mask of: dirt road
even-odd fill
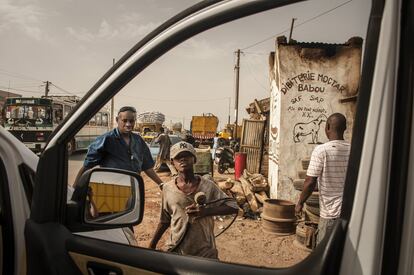
[[[261,221],[238,217],[232,226],[216,239],[220,260],[229,262],[259,266],[272,267],[285,267],[293,265],[299,262],[306,257],[309,253],[296,247],[293,243],[295,239],[295,235],[287,236],[277,236],[263,232],[261,228]],[[158,223],[161,199],[159,188],[148,178],[144,174],[145,188],[145,203],[144,218],[142,223],[134,228],[135,236],[138,241],[139,246],[147,247]],[[224,219],[216,219],[216,227],[218,234],[231,220],[229,217]],[[164,250],[165,241],[169,232],[167,231],[158,245],[157,249]],[[171,178],[168,173],[160,173],[159,175],[163,181],[167,181]],[[227,175],[229,178],[233,175]]]

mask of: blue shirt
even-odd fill
[[[144,140],[138,134],[131,133],[130,145],[128,146],[125,141],[121,136],[118,128],[116,128],[96,138],[94,142],[90,144],[84,163],[84,167],[88,169],[98,165],[104,167],[123,169],[139,173],[153,167],[154,163],[149,149]]]

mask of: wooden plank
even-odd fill
[[[218,187],[219,185],[220,189],[224,190],[228,190],[232,188],[234,186],[234,182],[230,179],[229,179],[225,181],[222,181],[218,182]]]
[[[235,181],[233,186],[230,190],[234,195],[234,196],[236,199],[238,205],[242,205],[246,202],[246,198],[241,184],[240,182]]]
[[[250,208],[253,212],[257,212],[259,208],[259,207],[258,203],[254,194],[250,189],[251,185],[250,184],[244,177],[240,177],[239,179],[242,185],[243,190],[245,194],[247,201],[249,204]]]
[[[267,192],[262,191],[261,192],[255,193],[255,196],[258,201],[262,204],[264,204],[264,203],[268,198],[269,200],[269,198],[266,193]]]

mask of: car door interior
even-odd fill
[[[9,182],[6,169],[4,165],[3,161],[0,157],[0,239],[0,267],[2,271],[2,274],[13,274],[15,260],[14,258],[15,250],[14,246],[13,221],[9,191]]]
[[[75,235],[66,227],[66,190],[68,157],[66,145],[79,129],[114,95],[142,70],[173,47],[193,36],[212,27],[246,16],[270,9],[290,4],[299,1],[276,0],[262,0],[260,1],[204,1],[175,16],[148,35],[115,64],[94,86],[65,120],[55,131],[40,159],[37,171],[36,186],[33,193],[31,218],[26,222],[25,232],[27,252],[27,266],[28,274],[66,274],[87,273],[91,270],[98,272],[112,271],[116,274],[154,273],[169,274],[195,273],[216,274],[230,273],[247,274],[336,274],[339,269],[344,237],[352,208],[353,186],[349,181],[358,177],[358,162],[356,160],[354,175],[349,172],[345,191],[351,199],[347,202],[341,219],[337,219],[333,233],[304,260],[291,268],[273,269],[233,264],[195,257],[186,257],[147,249],[127,246]],[[359,159],[364,135],[367,107],[369,102],[373,68],[375,64],[376,53],[383,5],[383,1],[373,1],[365,50],[361,87],[357,110],[351,156],[351,160]],[[214,10],[220,2],[230,7],[219,8],[201,19],[183,27],[176,32],[145,52],[138,58],[134,59],[134,54],[149,42],[190,15],[210,8]],[[128,67],[123,64],[128,60],[130,61]],[[233,2],[243,4],[231,6]]]

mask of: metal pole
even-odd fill
[[[239,92],[239,82],[240,64],[240,49],[238,49],[236,53],[236,59],[235,72],[236,76],[235,83],[235,107],[234,105],[235,111],[235,129],[233,135],[233,136],[236,140],[237,136],[237,132],[238,118],[238,110]]]
[[[49,91],[49,83],[51,82],[47,81],[45,83],[45,95],[47,98]]]
[[[291,41],[294,24],[294,20],[295,22],[296,18],[292,18],[291,26],[290,31],[288,43],[292,42]]]
[[[228,124],[230,124],[230,117],[231,103],[231,97],[228,97]]]
[[[116,96],[113,96],[111,100],[111,128],[114,128],[114,97]],[[115,63],[115,58],[113,58],[113,67]]]

